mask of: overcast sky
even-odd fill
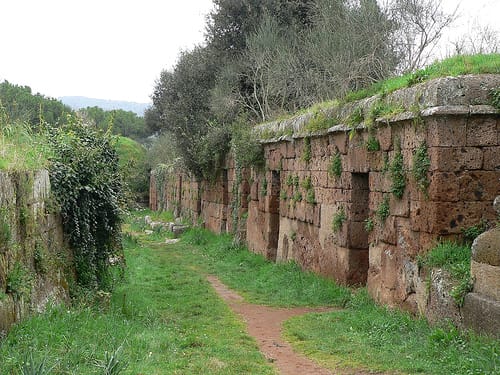
[[[0,81],[7,80],[12,83],[30,86],[34,91],[53,97],[77,95],[108,99],[148,102],[155,82],[162,70],[173,67],[180,49],[189,49],[203,41],[206,14],[212,9],[212,0],[0,0]],[[500,17],[500,0],[461,0],[463,17],[468,19],[455,28],[455,33],[461,33],[474,18],[483,24],[489,23],[498,30],[497,21]],[[455,6],[459,0],[443,0],[448,9]]]

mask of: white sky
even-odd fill
[[[107,99],[149,102],[155,81],[162,70],[173,67],[180,49],[189,49],[203,41],[206,14],[212,9],[212,0],[0,0],[0,81],[7,80],[12,83],[30,86],[34,91],[53,97],[76,95]],[[499,31],[500,15],[500,0],[443,0],[448,10],[460,2],[464,19],[454,32],[462,33],[466,30],[467,19],[478,19],[482,24],[487,23]]]

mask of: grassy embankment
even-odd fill
[[[0,348],[1,374],[9,374],[12,369],[18,369],[28,353],[35,353],[35,360],[46,357],[46,367],[54,366],[53,374],[76,374],[103,373],[101,366],[112,363],[112,357],[127,363],[124,374],[265,374],[274,372],[258,352],[255,343],[243,330],[242,324],[215,294],[205,279],[205,274],[216,274],[225,283],[242,294],[249,301],[277,306],[321,305],[346,307],[341,311],[295,317],[286,323],[285,334],[297,349],[329,367],[359,367],[379,371],[432,374],[495,374],[500,370],[500,342],[469,333],[461,333],[450,326],[430,327],[424,319],[415,319],[403,312],[392,311],[374,304],[363,289],[354,291],[336,285],[330,281],[299,269],[295,264],[273,264],[239,246],[233,245],[230,236],[218,236],[195,228],[184,235],[181,242],[171,245],[163,245],[167,233],[157,230],[149,236],[144,234],[143,213],[131,219],[124,242],[128,268],[125,280],[112,295],[108,306],[83,303],[70,308],[56,306],[46,313],[23,322],[14,328]],[[115,354],[106,361],[106,352]]]

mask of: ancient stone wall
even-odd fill
[[[47,303],[57,303],[68,298],[68,288],[67,275],[72,273],[71,253],[63,238],[62,223],[51,198],[49,176],[46,170],[34,172],[0,172],[0,334],[8,329],[10,325],[34,311],[42,311]]]
[[[417,255],[430,249],[438,239],[452,238],[460,234],[463,229],[483,221],[495,222],[496,216],[491,203],[500,192],[500,124],[498,111],[490,105],[491,89],[500,87],[500,75],[481,75],[438,79],[389,94],[330,108],[259,126],[266,163],[265,168],[241,169],[235,167],[230,155],[216,181],[197,184],[184,174],[171,174],[171,181],[161,185],[166,192],[151,208],[168,207],[180,200],[182,210],[189,209],[191,217],[199,217],[209,228],[218,232],[232,230],[234,223],[246,223],[246,238],[250,249],[276,261],[294,260],[303,267],[333,278],[344,284],[366,284],[370,293],[377,301],[416,312],[425,310],[425,300],[417,298],[417,290],[421,282],[417,262]],[[193,194],[198,187],[202,193]]]

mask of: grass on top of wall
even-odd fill
[[[500,53],[494,53],[492,54],[459,55],[448,58],[441,61],[437,61],[420,70],[400,76],[390,78],[376,83],[365,89],[350,93],[343,99],[347,102],[363,99],[378,94],[385,94],[426,81],[437,78],[449,76],[456,76],[470,74],[500,74]]]
[[[0,122],[0,170],[36,170],[48,167],[49,159],[53,155],[45,135],[33,132],[29,125],[21,122],[7,123]]]

